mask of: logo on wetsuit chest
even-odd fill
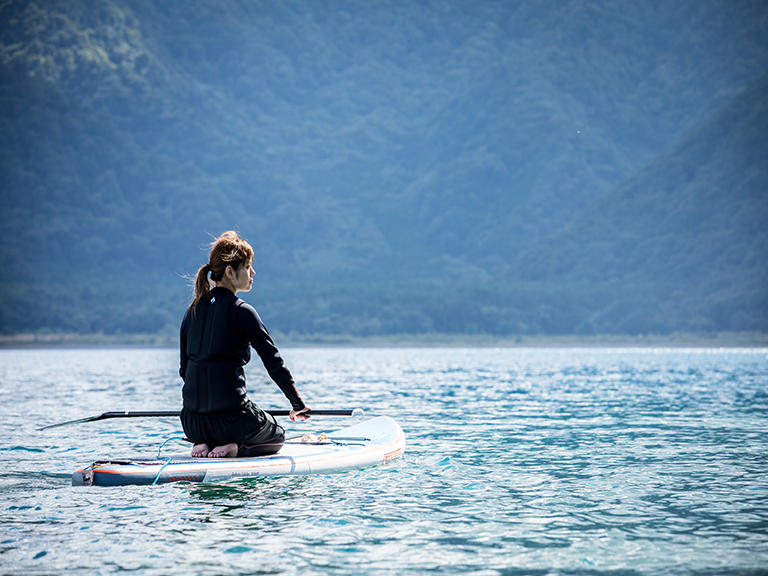
[[[215,296],[211,298],[210,303],[215,303]]]

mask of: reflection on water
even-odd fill
[[[386,465],[334,475],[240,479],[217,484],[186,483],[118,488],[75,488],[70,485],[71,471],[98,458],[156,454],[163,441],[182,432],[174,418],[96,422],[38,432],[37,426],[112,410],[159,410],[177,408],[181,398],[174,350],[0,350],[0,431],[6,440],[0,448],[6,466],[0,474],[0,503],[3,520],[0,555],[3,572],[89,572],[302,574],[307,573],[461,573],[494,574],[573,572],[679,573],[759,570],[768,564],[768,463],[768,355],[765,350],[415,349],[304,349],[283,351],[313,407],[364,407],[368,416],[387,414],[398,420],[409,438],[404,458]],[[286,407],[279,391],[253,363],[248,372],[250,391],[263,407]],[[289,435],[329,430],[347,420],[314,418],[307,424],[286,423]]]

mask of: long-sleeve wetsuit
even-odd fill
[[[296,389],[293,377],[285,366],[278,350],[255,309],[226,288],[216,287],[199,302],[195,310],[188,310],[181,325],[180,336],[180,375],[184,381],[183,392],[184,409],[199,414],[214,414],[238,411],[248,405],[244,367],[251,358],[250,346],[256,350],[270,376],[289,400],[293,409],[298,411],[305,407]]]

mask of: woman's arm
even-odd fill
[[[302,413],[306,408],[296,388],[293,376],[285,365],[279,351],[270,336],[265,326],[254,308],[247,303],[243,302],[238,305],[238,312],[240,325],[252,347],[256,350],[271,378],[278,386],[290,402],[295,416],[301,419]]]

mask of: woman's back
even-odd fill
[[[184,381],[183,393],[184,407],[198,413],[210,413],[234,411],[244,406],[247,400],[245,376],[243,366],[250,360],[250,346],[248,340],[244,338],[237,321],[238,298],[226,288],[215,288],[198,303],[196,308],[187,312],[181,327],[181,366],[180,373]]]

